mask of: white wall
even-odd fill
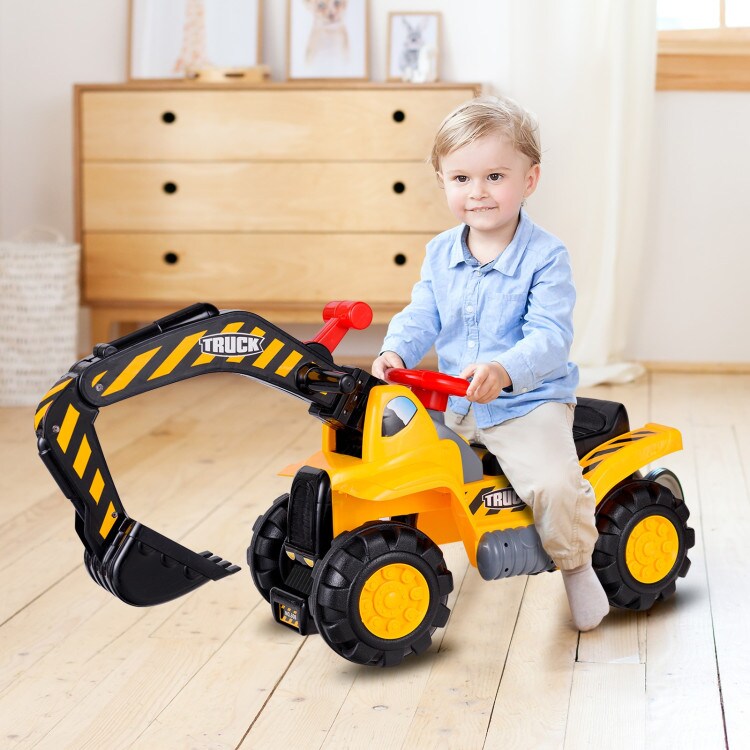
[[[750,362],[750,338],[743,329],[750,323],[750,305],[746,279],[750,278],[750,156],[746,135],[750,130],[750,93],[658,93],[657,98],[653,182],[642,187],[654,197],[647,225],[653,240],[643,272],[642,294],[633,321],[628,355],[642,360]],[[72,164],[72,85],[76,82],[117,82],[126,79],[127,0],[72,0],[62,3],[40,0],[0,0],[0,237],[9,237],[28,226],[52,225],[70,236],[73,230]],[[444,22],[443,79],[457,81],[480,81],[504,91],[509,67],[506,19],[510,0],[371,0],[370,58],[372,79],[384,80],[389,10],[441,10]],[[264,55],[276,79],[284,79],[286,1],[266,0],[264,7]],[[369,354],[377,347],[381,331],[357,336],[346,351]],[[542,135],[556,124],[542,123]],[[549,170],[555,169],[555,159],[549,159]],[[510,92],[523,101],[523,92]]]
[[[657,94],[652,203],[647,222],[651,243],[646,251],[642,277],[642,301],[633,320],[630,349],[634,357],[647,361],[750,362],[750,155],[750,93],[664,92]]]
[[[125,74],[127,9],[127,0],[74,0],[58,3],[47,0],[0,0],[0,236],[6,238],[31,225],[52,225],[71,237],[73,229],[72,167],[73,163],[72,106],[72,85],[76,82],[107,82],[123,80]]]

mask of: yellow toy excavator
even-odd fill
[[[324,327],[312,341],[302,343],[258,315],[241,311],[220,311],[208,304],[195,304],[113,342],[95,346],[93,355],[75,364],[44,396],[34,417],[40,457],[76,510],[76,529],[84,547],[85,566],[96,582],[128,604],[144,606],[165,602],[240,569],[210,552],[195,553],[126,515],[93,428],[99,408],[167,384],[209,372],[236,372],[310,402],[309,413],[323,422],[321,451],[281,472],[292,477],[290,492],[278,497],[254,525],[247,558],[254,584],[270,603],[275,620],[305,635],[317,632],[338,655],[358,664],[390,666],[429,648],[433,632],[448,621],[447,597],[454,585],[439,545],[461,541],[469,560],[486,580],[555,570],[534,529],[532,513],[510,486],[496,460],[483,446],[471,445],[445,426],[442,418],[449,395],[466,395],[467,380],[420,370],[390,370],[387,384],[360,369],[335,364],[332,353],[348,329],[366,329],[373,313],[363,302],[331,302],[323,310]],[[612,605],[642,611],[674,593],[676,579],[687,574],[694,535],[678,478],[666,468],[642,473],[641,468],[682,446],[677,429],[651,423],[631,432],[623,404],[579,398],[573,429],[581,465],[596,494],[598,537],[592,563]]]

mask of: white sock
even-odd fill
[[[605,592],[589,561],[583,565],[569,570],[562,570],[563,580],[574,624],[579,631],[586,631],[594,629],[609,612],[609,602]]]

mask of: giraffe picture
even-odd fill
[[[147,79],[166,79],[191,77],[204,68],[246,68],[260,64],[261,36],[261,0],[130,0],[130,53],[129,76],[130,80]]]

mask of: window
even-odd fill
[[[746,0],[657,0],[657,26],[659,30],[659,51],[657,69],[657,89],[718,90],[750,90],[750,2]]]
[[[746,27],[750,26],[750,4],[745,0],[658,0],[657,7],[657,26],[659,30],[678,30],[732,28]]]
[[[384,408],[382,420],[382,431],[381,433],[383,437],[390,437],[397,434],[407,426],[417,412],[417,407],[410,399],[404,396],[398,396],[389,401]]]

